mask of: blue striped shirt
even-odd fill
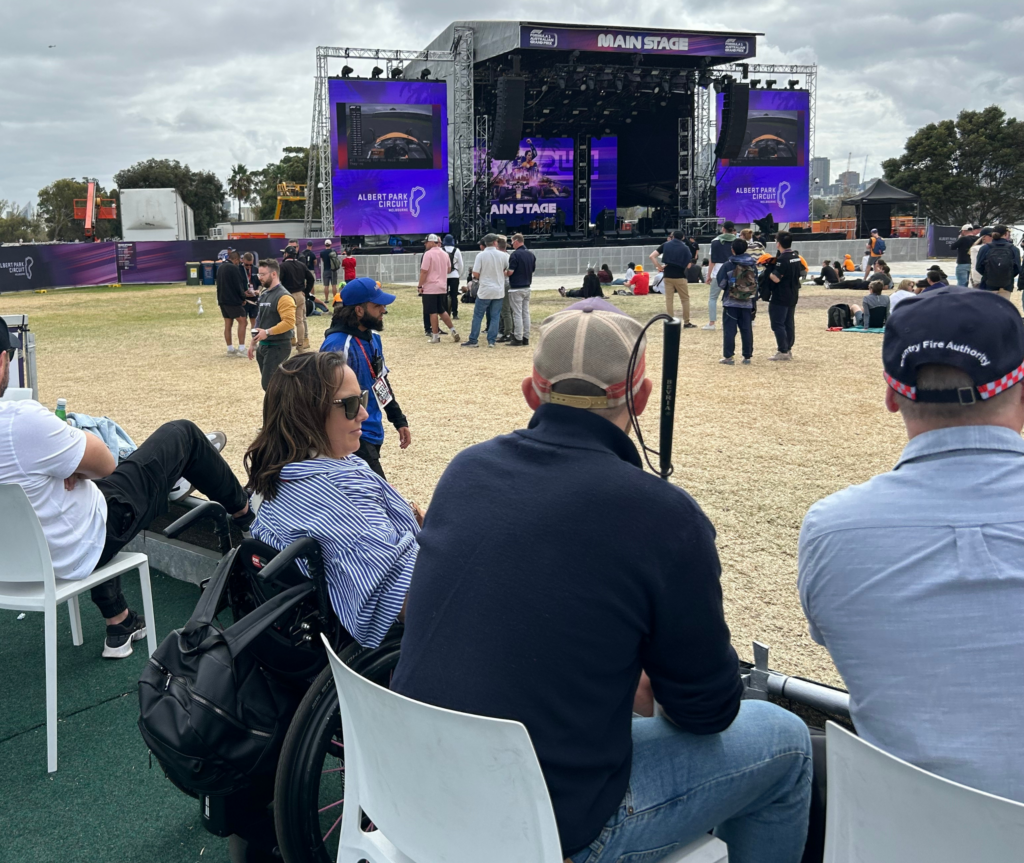
[[[359,457],[351,455],[343,459],[318,458],[286,465],[281,472],[278,494],[262,503],[251,531],[256,538],[279,550],[302,537],[314,537],[322,547],[331,602],[343,626],[362,646],[378,646],[402,609],[418,551],[417,536],[419,529],[409,504]],[[308,576],[306,561],[299,561],[299,568]]]

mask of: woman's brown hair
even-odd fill
[[[332,453],[325,427],[339,381],[338,370],[346,367],[346,355],[335,352],[316,352],[295,356],[283,362],[271,377],[264,400],[263,427],[245,454],[244,463],[248,476],[247,489],[271,500],[278,492],[281,470],[288,464]]]

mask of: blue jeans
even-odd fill
[[[681,730],[663,717],[635,718],[632,725],[633,749],[631,775],[624,800],[589,847],[571,857],[572,863],[653,863],[711,830],[728,845],[729,863],[800,863],[807,835],[812,773],[810,733],[796,715],[766,701],[742,701],[740,712],[728,730],[716,735],[695,735]]]
[[[503,299],[501,298],[486,300],[478,298],[475,303],[472,323],[468,343],[477,344],[484,316],[489,313],[489,322],[487,332],[487,339],[490,344],[494,344],[497,338]]]
[[[962,286],[968,286],[971,266],[968,262],[967,264],[957,264],[955,269],[956,281],[957,285]]]

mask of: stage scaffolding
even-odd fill
[[[694,176],[693,181],[694,192],[691,198],[693,216],[686,219],[684,226],[688,233],[707,235],[717,233],[717,220],[714,213],[713,196],[716,163],[714,152],[717,135],[714,87],[697,88],[695,96]],[[784,83],[795,79],[803,85],[795,88],[806,90],[809,95],[809,112],[808,172],[815,152],[817,76],[817,65],[759,64],[736,64],[709,68],[706,73],[714,81],[720,81],[728,75],[740,83],[749,83],[749,77],[760,77],[764,80],[776,75],[781,83],[783,76],[787,76]],[[786,86],[774,88],[784,90]]]
[[[453,107],[451,144],[449,157],[455,212],[452,216],[452,227],[464,236],[477,236],[477,223],[481,221],[473,165],[474,123],[473,63],[473,31],[469,28],[456,28],[451,51],[428,50],[408,51],[391,49],[319,46],[316,50],[316,72],[311,130],[304,225],[305,236],[332,236],[334,227],[330,141],[330,107],[328,89],[331,60],[354,61],[373,61],[378,68],[383,63],[381,80],[392,80],[393,69],[405,69],[408,64],[451,64],[442,76],[451,86]],[[320,224],[318,230],[313,219],[316,190],[320,195]]]

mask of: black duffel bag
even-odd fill
[[[223,631],[213,622],[238,549],[226,555],[185,627],[170,633],[154,653],[139,680],[140,719],[138,724],[144,740],[169,778],[189,794],[228,794],[247,786],[255,777],[273,775],[282,741],[298,703],[295,691],[263,670],[247,646],[279,617],[315,590],[313,581],[286,589]]]

